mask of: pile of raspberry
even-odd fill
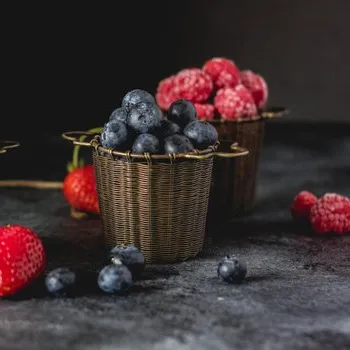
[[[266,82],[262,76],[250,70],[239,70],[235,63],[229,59],[221,57],[217,57],[206,61],[201,69],[197,68],[187,68],[159,82],[156,94],[156,99],[159,106],[166,112],[172,103],[179,99],[186,99],[190,101],[195,105],[199,119],[209,120],[218,119],[236,120],[237,119],[254,117],[258,115],[260,110],[266,105],[268,97],[268,88]]]
[[[291,213],[293,218],[297,221],[311,224],[313,231],[320,234],[329,234],[327,233],[339,234],[350,233],[350,200],[348,197],[335,193],[327,193],[318,198],[315,195],[308,191],[302,191],[295,197],[291,207]]]

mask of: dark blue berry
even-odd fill
[[[188,124],[184,130],[184,134],[190,139],[196,149],[202,150],[208,148],[208,146],[214,145],[218,140],[218,134],[214,126],[209,123],[205,121],[194,121]]]
[[[143,254],[138,248],[133,245],[129,245],[125,246],[117,246],[112,249],[109,253],[109,258],[112,262],[115,261],[119,261],[124,265],[128,267],[131,272],[134,280],[135,279],[139,278],[142,274],[145,268],[145,259]]]
[[[195,120],[196,120],[197,115],[195,106],[190,101],[182,99],[181,99],[172,103],[168,110],[167,117],[169,120],[177,124],[182,128],[183,128],[189,123]]]
[[[219,263],[217,271],[219,277],[224,281],[228,283],[238,283],[242,282],[245,277],[247,270],[246,266],[244,262],[240,261],[234,256],[226,256],[226,257],[222,259]]]
[[[128,122],[127,121],[127,111],[122,107],[115,109],[111,114],[109,119],[110,121],[115,120],[120,121],[124,123]]]
[[[119,264],[111,264],[104,267],[99,273],[97,282],[100,289],[107,293],[122,294],[126,294],[132,285],[133,283],[132,275],[129,269],[125,265]]]
[[[141,102],[149,102],[154,104],[156,103],[154,97],[149,93],[143,90],[139,89],[135,89],[127,93],[124,97],[122,101],[122,107],[123,107],[128,111],[129,111],[137,104]]]
[[[113,148],[113,149],[123,145],[127,141],[128,137],[128,135],[127,128],[125,124],[121,122],[116,120],[112,120],[105,124],[105,125],[101,134],[101,143],[104,147],[109,148]]]
[[[151,134],[142,134],[137,137],[132,146],[132,152],[141,154],[144,153],[158,153],[160,148],[159,147],[159,141],[157,137]]]
[[[161,134],[164,138],[172,135],[180,133],[180,129],[181,130],[179,125],[167,119],[163,119],[161,122],[160,128],[160,132]]]
[[[76,274],[68,268],[58,268],[48,273],[45,279],[45,284],[48,292],[53,294],[57,296],[67,296],[73,294],[73,290],[75,289],[76,279]]]
[[[165,139],[164,144],[164,149],[167,154],[182,153],[184,153],[189,152],[194,150],[194,148],[191,142],[187,137],[183,135],[176,134],[170,136]]]
[[[159,128],[161,121],[163,115],[159,107],[155,103],[147,102],[140,102],[133,107],[129,112],[127,121],[129,126],[137,132],[140,133],[151,133],[158,128]]]

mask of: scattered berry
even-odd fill
[[[213,125],[208,122],[204,121],[197,121],[192,122],[185,127],[184,131],[184,135],[189,139],[196,149],[202,150],[207,148],[211,145],[214,145],[218,140],[218,135],[217,131]]]
[[[148,102],[154,104],[155,104],[155,100],[153,96],[149,93],[143,90],[137,89],[136,89],[127,93],[124,97],[122,101],[122,105],[126,110],[128,112],[137,104],[141,102]]]
[[[310,213],[310,219],[313,230],[318,233],[332,233],[341,234],[345,233],[350,232],[350,198],[334,193],[327,193],[320,198],[319,198],[316,204],[311,208]]]
[[[159,82],[157,89],[156,96],[156,100],[159,107],[165,111],[167,111],[172,103],[178,99],[178,97],[175,92],[175,88],[174,90],[175,85],[174,80],[175,80],[175,76],[171,76]]]
[[[207,100],[211,94],[213,88],[213,84],[210,76],[201,70],[196,68],[192,68],[190,69],[185,69],[179,72],[174,79],[174,86],[173,93],[179,98],[185,99],[194,102],[202,102]]]
[[[33,230],[23,226],[17,225],[9,225],[0,227],[0,297],[2,297],[14,294],[30,283],[44,271],[45,265],[45,253],[43,245],[40,239]]]
[[[109,119],[110,121],[115,120],[119,121],[125,124],[127,121],[127,111],[122,107],[115,109],[111,114]]]
[[[128,268],[132,274],[134,280],[135,279],[139,278],[142,274],[145,268],[145,259],[143,254],[138,248],[133,245],[128,245],[126,246],[117,246],[112,249],[109,253],[109,257],[112,263],[116,262],[118,263],[120,262]]]
[[[317,201],[317,197],[313,194],[310,192],[306,191],[302,191],[295,197],[291,207],[291,211],[292,217],[296,220],[304,221],[308,221],[311,208]]]
[[[268,87],[266,82],[262,76],[253,72],[250,70],[246,70],[241,72],[240,76],[241,76],[242,83],[250,92],[256,104],[257,108],[263,108],[267,102],[268,98]]]
[[[48,292],[53,294],[57,296],[69,296],[74,294],[74,289],[76,281],[76,276],[74,272],[67,268],[57,268],[57,269],[50,271],[47,275],[45,279],[45,284]]]
[[[159,141],[157,137],[151,134],[140,134],[136,139],[133,144],[132,148],[132,152],[141,154],[144,153],[159,153],[160,147],[159,145]]]
[[[228,283],[241,283],[245,277],[247,270],[246,266],[244,262],[240,261],[234,256],[226,256],[226,257],[222,259],[219,263],[217,271],[219,277],[224,281]]]
[[[234,87],[240,83],[240,72],[233,61],[225,58],[213,58],[204,63],[203,70],[209,75],[213,81],[216,88],[229,87]]]
[[[222,118],[227,119],[235,119],[247,117],[251,117],[257,115],[257,110],[253,99],[249,91],[242,85],[238,85],[234,88],[225,88],[218,90],[218,91],[214,99],[214,104],[216,108],[220,114]]]
[[[130,111],[128,115],[128,125],[135,131],[139,133],[150,133],[160,126],[161,118],[162,120],[163,115],[161,111],[158,106],[154,103],[148,102],[140,102],[133,107]]]
[[[65,177],[63,185],[63,193],[68,203],[74,208],[82,211],[95,213],[99,213],[98,194],[97,195],[95,176],[93,165],[90,164],[72,171]]]
[[[107,148],[112,148],[114,149],[123,145],[126,143],[128,136],[126,125],[122,122],[114,119],[106,123],[102,131],[101,136],[101,145]]]
[[[213,120],[214,118],[214,111],[215,109],[213,105],[209,104],[203,104],[195,103],[194,105],[196,109],[198,118],[200,120]]]
[[[183,128],[189,123],[195,120],[196,120],[197,114],[196,109],[192,102],[189,101],[184,99],[180,99],[172,103],[168,111],[167,118],[171,121],[177,124],[182,128]]]
[[[191,142],[186,136],[177,134],[173,135],[166,138],[164,144],[164,149],[167,154],[171,154],[182,153],[190,152],[194,150],[194,148]]]
[[[107,293],[122,294],[126,294],[132,285],[133,281],[132,275],[129,269],[125,265],[119,264],[110,264],[103,268],[100,272],[98,276],[98,280],[97,280],[99,288],[103,291]]]

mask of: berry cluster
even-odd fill
[[[121,107],[114,110],[110,116],[109,121],[105,124],[101,134],[101,142],[104,147],[121,150],[130,150],[134,153],[169,154],[183,153],[192,151],[196,149],[203,150],[216,143],[218,139],[218,135],[216,129],[208,122],[197,120],[197,113],[195,105],[188,100],[195,91],[188,87],[180,93],[183,98],[179,99],[174,99],[169,106],[166,117],[157,104],[153,96],[146,91],[138,89],[128,92],[123,98]],[[200,99],[211,93],[206,84],[210,81],[203,78],[197,80],[197,88],[195,92]],[[196,74],[192,75],[183,74],[181,80],[186,87],[192,85],[192,79],[197,79]]]
[[[268,99],[268,88],[266,82],[262,76],[249,70],[239,70],[237,66],[232,60],[226,58],[218,57],[209,60],[204,63],[202,69],[194,68],[183,69],[175,75],[173,75],[160,81],[157,88],[156,99],[158,104],[164,111],[168,111],[172,103],[178,99],[186,99],[194,103],[199,119],[208,120],[219,118],[233,120],[237,119],[254,117],[258,114],[260,109],[264,108]]]
[[[317,233],[324,234],[329,233],[342,234],[350,232],[350,198],[334,193],[327,193],[318,198],[313,194],[307,191],[302,191],[295,197],[291,207],[291,214],[295,221],[310,223],[313,229]]]

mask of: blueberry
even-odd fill
[[[191,142],[187,137],[183,135],[176,134],[170,136],[165,139],[164,144],[164,149],[167,154],[180,153],[184,153],[189,152],[194,150],[194,148]]]
[[[129,112],[127,121],[129,126],[137,132],[140,133],[150,133],[158,128],[159,128],[161,121],[162,117],[162,113],[158,106],[154,103],[148,102],[140,102],[133,107]]]
[[[144,270],[145,266],[145,259],[143,254],[138,248],[133,245],[129,245],[125,246],[117,246],[112,249],[109,253],[109,258],[112,262],[115,261],[119,261],[123,264],[128,267],[131,272],[134,280],[135,279],[139,278],[142,274]]]
[[[127,93],[124,97],[122,101],[122,107],[124,107],[128,112],[137,104],[141,102],[149,102],[154,104],[156,103],[154,97],[149,93],[143,90],[139,89],[135,89]]]
[[[159,141],[157,137],[151,134],[140,134],[136,139],[133,144],[132,148],[132,152],[135,153],[141,153],[139,154],[146,153],[158,153],[160,148],[159,147]]]
[[[104,147],[109,148],[117,148],[117,147],[122,145],[126,142],[128,138],[128,134],[126,125],[121,122],[117,120],[112,120],[105,124],[105,125],[101,134],[101,142]]]
[[[110,121],[115,120],[120,121],[124,123],[128,122],[127,121],[127,111],[122,107],[115,109],[111,114],[109,119]]]
[[[73,290],[75,289],[76,278],[76,274],[67,268],[58,268],[48,273],[45,279],[45,284],[48,291],[49,292],[57,296],[64,296],[73,294]]]
[[[184,134],[190,139],[194,146],[196,148],[200,150],[206,149],[207,147],[215,144],[218,140],[218,134],[214,126],[209,123],[205,121],[194,121],[188,124],[184,130]]]
[[[177,124],[182,128],[183,128],[189,123],[195,120],[196,120],[197,115],[195,106],[190,101],[182,99],[181,99],[172,103],[170,107],[169,108],[168,113],[167,115],[169,120]]]
[[[160,128],[160,132],[161,134],[164,138],[172,135],[180,133],[180,129],[181,130],[179,125],[167,119],[163,119],[161,122]]]
[[[247,270],[246,266],[244,262],[240,261],[234,256],[226,256],[226,257],[222,259],[219,263],[217,271],[218,272],[218,276],[224,281],[228,283],[241,283],[244,278],[246,274]]]
[[[133,283],[132,275],[129,269],[125,266],[121,264],[111,264],[104,267],[99,273],[97,281],[99,288],[105,292],[109,293],[122,294],[126,294],[132,285]]]

